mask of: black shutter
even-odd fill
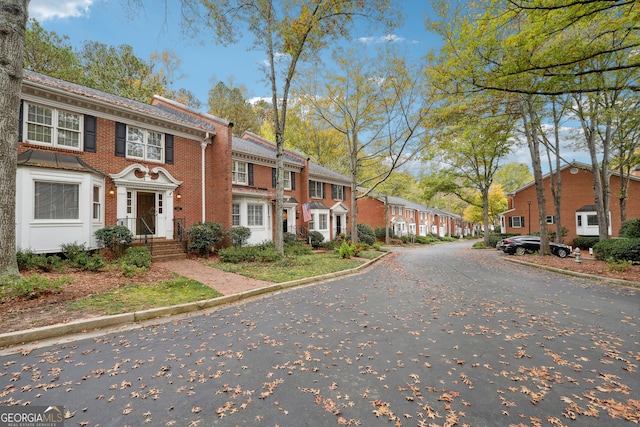
[[[19,109],[19,115],[18,134],[18,142],[22,142],[23,136],[23,102],[21,99]]]
[[[116,122],[115,127],[115,156],[125,157],[126,153],[126,125],[123,123]]]
[[[248,163],[247,167],[248,169],[248,184],[249,186],[253,186],[254,184],[254,166],[252,163]]]
[[[525,217],[523,216],[520,217],[521,221],[521,227],[525,227]]]
[[[276,168],[272,168],[272,188],[276,188],[277,184],[277,173]]]
[[[509,216],[508,218],[509,226],[510,227],[514,226],[512,224],[513,221],[512,220],[513,217]]]
[[[322,198],[325,198],[326,196],[326,183],[322,183]]]
[[[97,148],[96,133],[97,135],[97,120],[95,116],[85,115],[84,118],[84,151],[87,152],[95,153]]]
[[[165,134],[165,163],[168,164],[174,164],[174,136],[171,134]]]
[[[342,186],[342,196],[341,200],[346,200],[346,186]]]
[[[296,189],[295,180],[295,173],[293,172],[291,172],[291,190],[295,190]]]

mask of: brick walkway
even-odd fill
[[[245,277],[237,274],[225,272],[205,265],[195,260],[189,259],[184,260],[163,261],[160,265],[165,268],[182,276],[196,280],[215,289],[225,295],[229,295],[272,285],[272,283],[255,279]]]

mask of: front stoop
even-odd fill
[[[158,239],[153,239],[150,248],[152,252],[152,258],[154,262],[160,262],[165,261],[186,259],[187,255],[182,244],[179,242],[174,240]],[[137,242],[132,246],[145,246],[144,243]]]

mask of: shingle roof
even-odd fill
[[[268,159],[275,160],[276,158],[276,147],[267,143],[258,141],[251,138],[241,138],[234,136],[232,140],[232,150],[235,151],[258,156]],[[285,151],[284,158],[286,162],[301,165],[299,166],[304,166],[304,160],[289,154]]]
[[[215,127],[212,125],[184,114],[177,114],[175,110],[171,110],[167,108],[162,108],[102,91],[66,81],[25,69],[23,71],[23,81],[42,85],[54,89],[60,90],[97,101],[109,104],[116,107],[137,112],[141,114],[150,115],[160,119],[173,122],[177,122],[189,127],[196,127],[206,131],[215,131]]]
[[[310,176],[318,176],[326,178],[332,180],[344,183],[350,183],[350,179],[344,175],[343,175],[325,167],[314,163],[309,161],[309,170]]]

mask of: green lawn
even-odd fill
[[[159,307],[164,307],[219,297],[221,293],[197,281],[183,277],[178,277],[173,280],[155,284],[131,285],[113,290],[108,292],[89,296],[66,305],[68,310],[85,310],[109,315],[130,312]]]
[[[240,274],[247,277],[258,279],[274,283],[281,283],[299,279],[321,275],[354,268],[364,263],[363,259],[344,259],[333,253],[318,253],[310,255],[305,255],[282,259],[273,263],[235,263],[207,262],[206,265],[225,271]],[[366,251],[367,258],[372,257],[371,252],[380,255],[381,253],[376,251]]]

